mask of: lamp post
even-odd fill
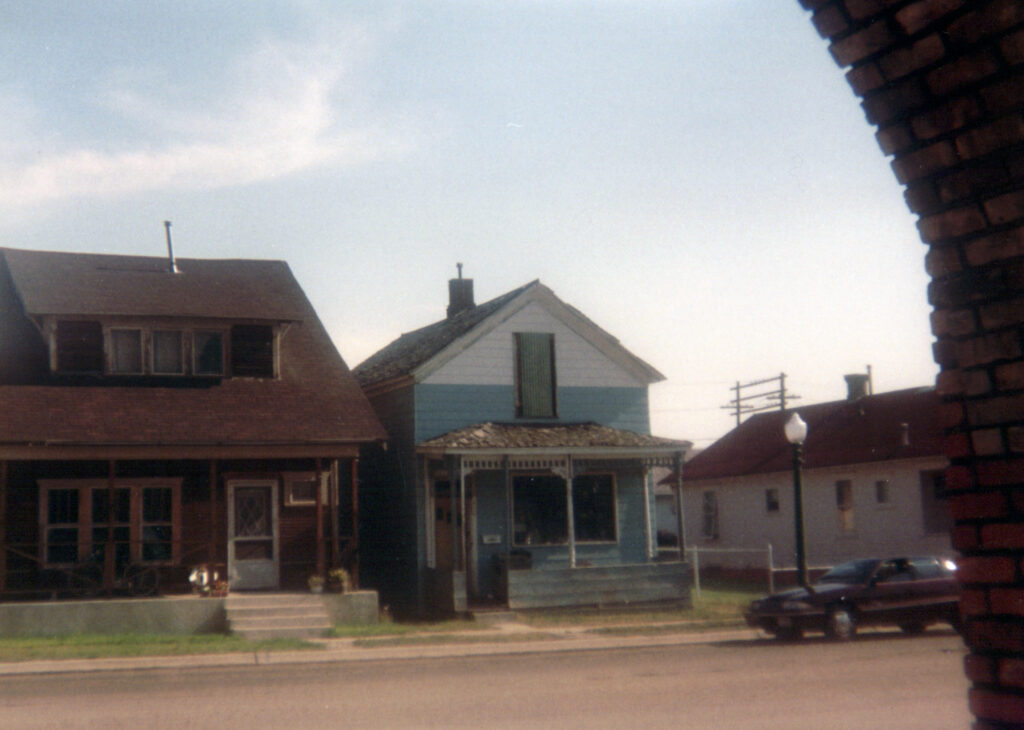
[[[802,448],[807,435],[807,425],[797,413],[793,414],[784,426],[785,437],[792,447],[793,465],[795,541],[798,584],[802,587],[808,588],[807,571],[804,538],[804,526],[802,484],[802,465],[803,461]]]

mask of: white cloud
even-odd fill
[[[401,153],[411,146],[408,137],[375,121],[364,122],[346,117],[346,110],[337,100],[345,93],[354,93],[346,74],[355,62],[353,56],[367,47],[351,34],[343,43],[339,39],[306,45],[268,41],[234,64],[217,81],[223,93],[188,94],[187,89],[152,91],[155,86],[137,73],[121,75],[119,87],[110,89],[102,98],[116,118],[146,130],[144,140],[131,148],[116,140],[97,140],[76,148],[55,149],[56,134],[18,123],[20,155],[8,147],[0,162],[0,206],[15,210],[76,197],[119,197],[140,192],[165,189],[186,190],[219,188],[268,180],[319,167],[343,167]]]

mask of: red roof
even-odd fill
[[[684,482],[784,471],[792,468],[792,450],[784,435],[783,425],[796,411],[808,425],[808,434],[803,449],[805,468],[813,468],[942,455],[942,432],[938,417],[939,399],[933,387],[923,387],[868,396],[855,400],[846,400],[807,406],[795,409],[756,414],[696,456],[684,466]],[[675,480],[674,475],[664,481]]]
[[[0,445],[172,445],[271,445],[348,444],[385,439],[387,435],[285,262],[179,260],[180,274],[169,273],[165,259],[77,254],[58,254],[0,249],[0,318],[23,316],[2,305],[11,300],[2,266],[7,262],[14,294],[29,313],[100,316],[118,314],[142,317],[184,316],[225,321],[258,319],[289,323],[280,338],[280,378],[274,379],[227,378],[205,383],[194,381],[115,384],[100,378],[93,384],[48,382],[44,373],[33,384],[0,384]]]

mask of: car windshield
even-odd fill
[[[819,579],[817,583],[828,583],[859,584],[867,581],[878,561],[871,559],[864,559],[843,563],[832,568]]]

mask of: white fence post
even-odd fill
[[[700,566],[699,559],[699,548],[695,545],[693,548],[694,562],[695,593],[698,599],[701,597]]]
[[[773,548],[773,547],[770,541],[767,545],[768,578],[769,586],[768,594],[775,594],[774,579]]]

